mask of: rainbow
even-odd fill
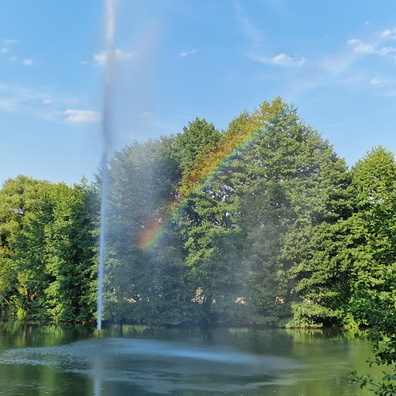
[[[245,150],[256,138],[260,133],[262,124],[265,118],[272,113],[274,109],[282,107],[284,103],[280,98],[276,98],[272,103],[264,102],[260,110],[262,110],[255,113],[261,116],[249,115],[245,114],[247,123],[243,123],[241,130],[236,131],[232,137],[231,134],[225,134],[216,147],[209,155],[200,161],[196,169],[192,171],[184,178],[184,182],[179,191],[179,195],[177,201],[170,205],[161,215],[157,215],[147,221],[143,227],[139,237],[137,246],[141,251],[146,251],[155,246],[164,235],[169,225],[178,219],[185,204],[185,199],[189,197],[193,192],[201,190],[207,186],[230,164],[237,154]]]
[[[270,103],[266,102],[261,106],[268,106],[268,110],[261,108],[261,113],[257,112],[249,116],[249,121],[255,122],[255,127],[250,124],[242,133],[231,138],[228,134],[224,135],[218,146],[208,157],[203,159],[197,169],[185,177],[185,183],[181,186],[177,202],[170,205],[162,215],[158,215],[149,220],[144,227],[139,239],[138,246],[141,250],[146,250],[155,245],[165,232],[170,223],[177,220],[185,201],[193,192],[204,188],[230,163],[236,153],[245,149],[253,141],[266,117],[275,106],[284,105],[284,103],[279,97]],[[315,75],[310,75],[310,79],[308,84],[303,83],[285,95],[296,105],[306,97],[317,91],[330,85],[339,78],[346,74],[351,68],[367,56],[373,53],[378,53],[383,43],[391,39],[389,33],[384,32],[381,36],[377,37],[374,43],[368,46],[360,40],[355,39],[349,40],[348,45],[336,55],[328,59],[324,66]]]

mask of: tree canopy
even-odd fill
[[[251,112],[244,111],[232,120],[226,130],[220,131],[205,119],[197,118],[176,135],[140,142],[135,141],[114,153],[108,164],[108,195],[106,229],[104,319],[110,321],[167,325],[190,323],[215,323],[278,326],[349,326],[371,323],[369,318],[351,308],[359,302],[362,306],[390,290],[389,279],[394,272],[396,164],[393,153],[382,147],[374,148],[350,169],[321,134],[301,119],[296,108],[279,98],[264,102]],[[101,175],[97,175],[97,182],[90,185],[84,182],[70,186],[36,180],[23,176],[7,180],[0,191],[0,309],[5,313],[23,317],[67,321],[95,321],[97,284],[98,246]]]

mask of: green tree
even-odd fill
[[[393,154],[379,146],[370,152],[351,169],[346,189],[342,190],[344,195],[336,207],[337,221],[325,222],[314,229],[311,239],[303,245],[305,253],[301,262],[293,271],[298,280],[296,287],[302,302],[296,305],[295,315],[300,322],[323,324],[349,325],[353,318],[348,312],[350,303],[361,290],[366,290],[370,294],[381,288],[386,280],[383,264],[375,258],[389,251],[393,240],[389,235],[385,237],[378,232],[378,225],[385,221],[391,213],[392,203],[390,197],[394,194],[396,170]]]
[[[45,304],[47,315],[58,321],[86,321],[93,320],[95,309],[97,281],[96,277],[97,253],[95,230],[96,223],[94,207],[95,201],[94,191],[86,185],[76,185],[69,187],[64,184],[60,184],[52,191],[51,200],[52,221],[45,226],[46,272],[51,280],[45,291]]]
[[[170,209],[175,198],[175,191],[180,175],[179,167],[173,156],[174,137],[169,137],[140,143],[136,142],[116,153],[110,163],[109,200],[108,209],[106,249],[105,318],[110,320],[157,324],[173,324],[188,321],[188,314],[185,309],[191,298],[186,291],[184,256],[179,241],[176,237]]]
[[[336,218],[335,207],[339,193],[344,187],[346,172],[345,162],[336,155],[329,143],[321,138],[320,134],[300,120],[295,109],[277,97],[273,102],[264,102],[252,113],[244,112],[232,122],[220,139],[208,146],[204,156],[196,155],[194,165],[183,178],[184,183],[180,189],[181,207],[179,222],[186,252],[186,260],[193,283],[200,291],[204,317],[215,321],[220,306],[224,317],[231,317],[233,312],[238,310],[240,320],[270,324],[277,324],[291,316],[290,306],[295,280],[290,279],[296,275],[290,271],[300,262],[302,253],[295,241],[306,244],[316,224]],[[228,301],[228,308],[224,310],[224,301]],[[245,302],[238,306],[235,301]],[[230,249],[231,243],[235,249]]]
[[[351,220],[355,223],[355,233],[359,242],[354,267],[355,277],[354,290],[366,289],[371,290],[381,286],[385,281],[383,273],[383,264],[375,258],[392,251],[393,235],[379,232],[379,225],[385,221],[388,222],[388,227],[392,227],[395,223],[389,222],[394,206],[393,202],[396,189],[396,163],[393,153],[380,146],[372,150],[352,168],[351,194],[354,198],[355,212]]]
[[[370,326],[369,334],[373,345],[374,359],[370,361],[370,366],[377,365],[383,369],[383,375],[379,379],[370,374],[358,375],[355,371],[352,378],[353,382],[359,382],[363,388],[369,385],[374,394],[391,396],[396,395],[396,337],[395,332],[396,314],[395,303],[396,281],[396,260],[395,256],[396,246],[396,190],[390,181],[394,164],[393,155],[389,152],[380,147],[372,151],[367,158],[362,168],[371,163],[382,169],[382,176],[377,172],[372,172],[373,183],[369,193],[370,198],[361,200],[358,202],[371,202],[370,213],[366,218],[374,228],[377,240],[382,240],[381,247],[374,255],[375,262],[373,267],[374,273],[378,277],[373,283],[372,274],[368,277],[364,277],[364,280],[369,279],[370,289],[359,288],[355,293],[351,301],[351,306],[350,310],[358,323]],[[365,273],[368,268],[364,268]]]
[[[17,238],[14,258],[18,284],[20,289],[24,290],[23,309],[20,313],[29,317],[48,318],[60,321],[84,321],[93,320],[96,297],[96,237],[95,232],[97,211],[95,211],[95,194],[93,189],[84,184],[69,187],[62,183],[53,186],[41,203],[40,210],[33,216],[20,233]]]
[[[183,133],[177,135],[175,142],[174,155],[182,172],[183,176],[182,183],[185,187],[195,181],[191,179],[191,172],[213,151],[221,137],[220,133],[215,128],[213,124],[209,123],[204,119],[195,118],[197,119],[187,125],[189,126],[183,128]]]
[[[17,240],[20,234],[27,226],[31,220],[41,209],[41,205],[51,188],[51,183],[44,181],[40,181],[21,175],[13,179],[6,180],[0,192],[0,292],[1,300],[0,305],[2,309],[8,312],[19,312],[22,316],[24,311],[23,306],[25,300],[33,299],[31,291],[19,283],[18,278],[22,277],[15,262],[15,253]]]
[[[295,287],[296,270],[302,259],[301,247],[308,243],[314,228],[323,221],[332,221],[336,215],[333,206],[339,190],[343,188],[346,172],[345,161],[338,157],[328,142],[315,130],[303,122],[299,117],[295,108],[278,98],[270,102],[265,102],[247,118],[244,114],[245,126],[241,128],[249,139],[235,161],[239,163],[237,171],[240,178],[240,186],[233,189],[241,191],[240,208],[238,222],[246,234],[246,239],[243,264],[248,274],[247,283],[247,294],[251,307],[256,313],[255,321],[270,324],[279,324],[289,319],[291,314],[290,307],[295,298],[293,291]]]
[[[178,201],[176,221],[178,225],[186,256],[185,262],[189,270],[189,279],[193,288],[198,293],[193,300],[201,307],[199,311],[200,319],[205,323],[217,321],[238,321],[241,317],[235,314],[238,308],[235,302],[239,299],[243,283],[240,270],[240,259],[241,235],[234,222],[235,204],[226,181],[231,171],[227,167],[233,154],[238,138],[223,135],[216,131],[212,125],[198,119],[185,128],[183,134],[177,137],[176,150],[182,169],[182,180],[177,192]],[[180,142],[184,143],[180,150]]]

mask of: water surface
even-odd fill
[[[121,325],[105,327],[99,339],[94,329],[78,326],[34,325],[3,322],[1,326],[0,339],[0,395],[69,395],[120,396],[177,395],[181,396],[214,395],[256,396],[260,395],[303,396],[338,396],[369,395],[368,390],[362,391],[359,386],[350,384],[347,378],[349,371],[355,369],[363,373],[370,371],[365,361],[371,354],[371,346],[365,338],[349,333],[314,331],[219,329],[203,333],[199,329],[171,330]]]

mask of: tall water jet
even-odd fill
[[[105,61],[104,82],[102,112],[102,135],[103,149],[101,163],[101,176],[102,180],[101,195],[101,206],[99,250],[98,285],[97,314],[97,328],[99,332],[102,328],[102,324],[104,276],[106,241],[107,204],[109,181],[109,175],[108,162],[111,149],[111,130],[112,124],[111,120],[112,110],[112,101],[114,81],[114,72],[116,60],[115,41],[115,14],[116,0],[106,0],[105,21]]]

